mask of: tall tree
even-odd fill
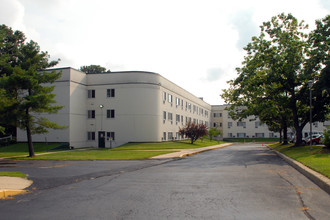
[[[111,72],[110,69],[108,70],[107,71],[105,67],[101,67],[100,65],[90,65],[88,66],[81,66],[79,70],[86,73],[87,74],[93,74],[107,72]]]
[[[42,52],[36,42],[32,41],[26,43],[24,34],[20,32],[13,32],[9,27],[2,26],[2,30],[0,33],[1,38],[0,42],[7,42],[3,39],[13,39],[14,33],[20,33],[19,44],[11,43],[16,46],[15,50],[5,44],[1,44],[1,49],[0,60],[5,62],[0,64],[0,68],[2,72],[0,79],[0,88],[7,100],[7,105],[0,108],[1,123],[7,125],[11,125],[19,127],[26,130],[30,158],[34,156],[34,150],[32,142],[32,133],[43,133],[48,132],[47,128],[59,129],[57,128],[64,128],[42,116],[45,113],[56,113],[62,106],[56,106],[54,98],[56,94],[51,94],[55,86],[48,86],[61,76],[61,72],[51,71],[44,71],[45,69],[56,65],[59,61],[49,61],[49,56],[47,52]]]
[[[284,129],[283,133],[286,135],[286,128],[292,122],[296,132],[296,145],[301,145],[302,129],[309,121],[309,111],[308,80],[314,80],[316,85],[322,82],[320,80],[326,73],[326,67],[329,62],[329,16],[317,22],[317,29],[308,35],[304,31],[309,27],[304,22],[300,22],[290,14],[281,14],[274,17],[268,22],[264,22],[261,28],[261,33],[259,37],[253,37],[251,42],[244,48],[247,52],[241,67],[237,69],[239,75],[236,79],[229,82],[230,88],[224,91],[223,97],[227,103],[233,104],[231,108],[232,112],[241,105],[247,107],[242,111],[235,114],[241,117],[245,117],[248,115],[267,116],[261,120],[266,121],[277,114]],[[313,109],[313,120],[323,121],[329,109],[325,106],[329,105],[329,94],[326,87],[329,87],[329,82],[321,91],[313,92],[313,99],[314,105],[319,107]],[[273,110],[275,114],[264,114],[263,112]],[[318,95],[322,97],[317,99]]]

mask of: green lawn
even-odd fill
[[[109,149],[105,149],[95,148],[97,149],[85,150],[72,150],[64,152],[55,153],[43,155],[39,155],[33,158],[27,158],[29,157],[21,158],[16,158],[14,159],[35,160],[138,160],[145,159],[159,155],[164,154],[175,152],[176,151],[168,151],[164,150],[160,151],[138,150],[123,150]]]
[[[37,160],[132,160],[145,159],[164,154],[175,152],[178,151],[174,149],[184,149],[199,148],[208,146],[217,145],[225,142],[211,141],[207,140],[209,139],[204,139],[203,141],[199,140],[192,144],[188,141],[163,142],[151,143],[131,143],[112,149],[104,149],[94,148],[96,149],[69,150],[64,152],[60,152],[42,155],[38,155],[34,158],[22,157],[17,157],[12,159]],[[19,149],[22,151],[26,149],[21,146],[7,146],[3,151],[11,149],[11,152],[0,152],[0,158],[3,154],[1,153],[13,156],[14,155],[26,155],[27,153],[20,152]],[[36,148],[36,153],[46,152],[48,148],[44,146],[35,144]]]
[[[0,172],[0,176],[16,177],[26,177],[26,174],[19,172]]]
[[[293,144],[283,145],[279,143],[275,143],[275,144],[268,145],[289,157],[298,161],[316,171],[330,178],[330,150],[321,145],[313,145],[312,150],[308,149],[310,148],[309,146],[293,147]]]
[[[15,144],[14,144],[7,146],[0,147],[0,158],[5,157],[17,156],[22,155],[22,156],[27,155],[29,154],[28,147],[27,143],[17,143]],[[33,143],[35,153],[39,153],[46,152],[51,149],[60,145],[60,143],[47,143],[49,144],[41,143]]]

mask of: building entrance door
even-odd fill
[[[101,148],[105,148],[105,131],[99,131],[98,134],[98,147]]]

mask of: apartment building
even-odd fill
[[[33,135],[33,141],[40,142],[69,142],[70,146],[77,148],[82,147],[115,147],[130,142],[158,142],[172,140],[180,140],[179,128],[184,126],[188,121],[210,125],[211,107],[212,106],[158,74],[150,72],[132,71],[91,74],[86,74],[72,68],[59,68],[55,71],[62,71],[62,76],[54,83],[57,105],[64,106],[57,114],[46,115],[49,119],[68,128],[60,130],[52,130],[48,133]],[[18,130],[17,141],[26,141],[25,131]]]
[[[211,110],[211,126],[218,129],[222,131],[224,138],[276,138],[280,136],[280,134],[276,132],[269,131],[268,126],[262,123],[259,119],[254,116],[251,116],[241,121],[234,120],[229,116],[229,112],[225,109],[229,105],[212,105]],[[317,133],[323,132],[326,127],[326,122],[314,122],[312,125],[312,130]],[[303,137],[309,136],[310,128],[309,122],[303,129]],[[288,132],[289,137],[293,136],[296,133],[289,127]]]

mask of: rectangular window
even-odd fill
[[[115,132],[107,132],[107,139],[109,140],[112,139],[110,140],[115,140]]]
[[[107,97],[115,97],[115,89],[107,89]]]
[[[220,127],[222,127],[222,123],[220,121]]]
[[[180,122],[180,115],[176,114],[176,122]]]
[[[88,90],[88,98],[95,98],[95,90]]]
[[[184,119],[183,121],[183,116],[181,116],[181,123],[183,126]]]
[[[228,133],[228,138],[232,138],[232,133]]]
[[[245,138],[246,137],[246,133],[237,133],[237,138]]]
[[[213,127],[217,127],[217,123],[213,123]]]
[[[269,133],[269,138],[274,138],[274,133]]]
[[[231,128],[232,126],[232,122],[228,122],[228,128]]]
[[[115,110],[113,109],[108,109],[107,112],[107,118],[115,118]]]
[[[87,139],[90,140],[95,140],[95,132],[87,132]]]
[[[246,122],[237,122],[237,126],[240,127],[246,128]]]
[[[179,106],[180,104],[180,99],[178,98],[176,98],[176,106]]]
[[[163,140],[166,141],[166,132],[163,132]]]
[[[264,138],[264,133],[255,133],[255,137],[258,138]]]
[[[168,102],[171,103],[172,103],[173,99],[173,96],[170,94],[168,94]]]
[[[166,92],[163,92],[163,101],[166,101]]]
[[[171,121],[173,120],[172,113],[169,112],[168,115],[168,120]]]
[[[165,122],[166,118],[166,111],[163,111],[163,119]]]
[[[173,133],[172,132],[168,132],[168,140],[173,140]]]
[[[88,110],[88,118],[95,118],[95,110]]]
[[[179,140],[180,138],[179,132],[176,132],[176,140]]]

